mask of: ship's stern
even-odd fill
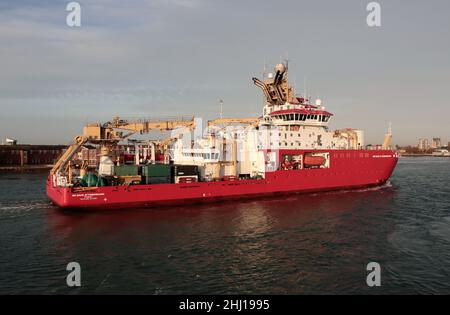
[[[67,196],[69,192],[70,194],[70,188],[58,187],[54,184],[53,176],[50,174],[47,178],[46,189],[47,196],[51,201],[51,202],[59,207],[66,207],[68,206],[67,201]]]

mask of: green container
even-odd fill
[[[167,176],[163,177],[145,177],[144,180],[144,184],[166,184],[171,183],[171,179],[170,176]]]
[[[138,166],[136,165],[122,165],[120,166],[116,166],[114,169],[116,177],[117,176],[137,176],[138,174]]]
[[[99,178],[97,185],[97,186],[101,187],[105,186],[109,186],[109,184],[106,178]]]
[[[148,177],[170,177],[171,173],[171,165],[165,164],[149,164],[151,165],[146,165],[142,167],[142,175]]]
[[[92,173],[88,173],[84,175],[81,181],[81,185],[84,187],[96,187],[99,181],[98,176]]]

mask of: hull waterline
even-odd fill
[[[331,168],[322,169],[280,170],[266,173],[265,179],[251,179],[227,181],[187,183],[96,187],[84,188],[68,188],[56,187],[50,175],[47,181],[47,195],[54,204],[62,208],[100,209],[166,206],[215,202],[225,200],[235,200],[306,193],[356,189],[383,185],[390,178],[398,160],[396,153],[389,150],[367,150],[339,151],[330,151],[331,157]]]

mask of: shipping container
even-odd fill
[[[114,169],[116,177],[117,176],[136,176],[139,174],[137,165],[122,165],[120,166],[116,166]]]
[[[142,180],[142,177],[138,175],[139,176],[119,176],[117,179],[120,185],[137,185],[141,184]]]
[[[198,166],[194,165],[174,165],[174,176],[191,176],[189,175],[197,176],[198,174]]]
[[[170,176],[155,177],[153,176],[146,176],[148,177],[144,177],[144,183],[147,184],[167,184],[171,183],[171,179]]]
[[[94,187],[98,186],[99,179],[97,175],[93,173],[88,173],[84,175],[81,181],[81,186],[86,187]]]
[[[124,164],[134,164],[136,159],[135,156],[135,154],[128,153],[124,153],[123,156],[123,160]]]
[[[143,176],[152,177],[170,177],[171,175],[171,170],[172,166],[167,164],[150,164],[142,167],[142,174]]]
[[[198,182],[198,176],[188,175],[190,176],[175,176],[174,181],[176,183],[191,183]]]

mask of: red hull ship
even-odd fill
[[[281,64],[276,66],[274,75],[269,74],[263,82],[255,78],[254,83],[263,90],[265,97],[264,116],[257,118],[218,119],[209,122],[206,134],[193,140],[183,141],[186,135],[196,127],[196,120],[139,120],[133,121],[116,118],[105,124],[86,125],[82,136],[77,137],[74,142],[55,165],[47,179],[47,195],[57,206],[65,208],[104,208],[149,207],[161,205],[176,205],[251,198],[289,194],[354,189],[379,186],[387,182],[394,170],[398,160],[398,154],[389,148],[391,136],[389,131],[382,146],[371,148],[365,147],[363,134],[361,130],[345,129],[330,132],[327,127],[332,114],[326,111],[319,100],[312,106],[305,97],[294,96],[292,87],[288,86],[287,66]],[[156,129],[173,131],[167,140],[127,144],[120,144],[131,135],[137,133],[146,133]],[[227,127],[238,124],[240,128],[231,130]],[[86,150],[95,154],[83,154]]]

